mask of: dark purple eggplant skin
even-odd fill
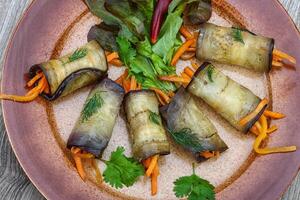
[[[86,131],[82,132],[76,128],[78,124],[82,117],[80,117],[71,134],[68,140],[67,144],[67,148],[71,149],[73,147],[77,147],[83,150],[92,154],[96,157],[101,157],[103,152],[107,146],[112,134],[112,129],[108,131],[104,129],[96,129],[95,127],[91,127],[91,131]],[[123,87],[118,84],[110,79],[106,78],[100,84],[95,86],[91,93],[98,88],[101,88],[101,92],[105,87],[105,91],[109,91],[114,93],[119,101],[117,102],[103,102],[106,103],[112,106],[112,105],[118,107],[114,111],[118,113],[109,113],[114,116],[115,116],[113,121],[109,122],[113,125],[115,124],[115,121],[121,106],[125,93]],[[100,123],[101,118],[96,119],[93,123]],[[80,123],[86,123],[85,121]],[[88,122],[89,125],[92,122]],[[85,126],[90,126],[88,125],[82,125]],[[100,110],[101,113],[101,107]]]
[[[53,101],[59,98],[61,95],[65,90],[68,84],[74,80],[74,79],[78,78],[84,74],[88,73],[92,73],[99,77],[97,81],[95,83],[99,82],[100,81],[104,78],[107,77],[107,74],[102,72],[103,71],[93,69],[91,68],[85,68],[81,70],[79,70],[66,77],[65,79],[60,85],[57,90],[53,93],[45,94],[47,93],[42,93],[41,96],[48,101]],[[31,79],[36,75],[37,71],[41,71],[40,70],[44,71],[41,65],[38,64],[31,67],[29,73],[29,78]],[[44,73],[46,77],[47,81],[48,80],[47,73]]]
[[[259,119],[266,109],[267,109],[268,105],[264,106],[256,116],[245,125],[243,130],[242,132],[246,134],[247,133],[249,132],[252,127]],[[212,65],[210,62],[204,62],[196,71],[188,86],[186,87],[187,89],[188,91],[188,89],[192,83],[194,80],[195,82],[195,77],[197,77],[200,72],[204,70],[207,66]]]
[[[198,140],[197,147],[193,146],[186,146],[182,145],[180,146],[192,153],[196,160],[200,162],[208,160],[200,155],[200,153],[206,151],[216,151],[223,152],[229,148],[225,143],[219,136],[215,127],[204,114],[203,114],[198,106],[195,107],[199,108],[195,111],[193,105],[195,105],[196,101],[193,96],[186,91],[182,86],[173,98],[171,102],[167,105],[160,108],[160,112],[162,116],[166,126],[173,140],[177,143],[170,132],[171,131],[177,132],[183,129],[188,129],[193,130],[192,132],[197,139]],[[190,121],[196,121],[199,123],[192,125],[187,123]],[[196,112],[197,113],[187,115],[187,113],[191,113]],[[195,119],[194,116],[198,116],[200,118]],[[183,122],[187,122],[183,125],[181,123]],[[198,126],[205,126],[202,128]],[[188,119],[185,117],[191,117]]]

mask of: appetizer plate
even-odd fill
[[[79,114],[90,87],[81,90],[69,96],[50,103],[40,98],[32,103],[24,104],[3,101],[3,108],[4,118],[9,138],[16,155],[27,175],[43,195],[49,199],[176,199],[172,190],[174,181],[179,177],[192,174],[193,158],[172,142],[171,154],[160,160],[161,171],[157,196],[151,197],[149,180],[140,179],[133,187],[116,190],[105,184],[98,186],[94,183],[92,173],[89,171],[89,181],[83,182],[79,177],[64,145]],[[35,0],[27,10],[18,25],[11,39],[7,52],[3,71],[2,92],[10,94],[25,94],[25,84],[24,75],[33,64],[67,53],[85,43],[89,28],[101,21],[89,12],[83,1],[77,0]],[[217,199],[249,199],[253,200],[266,199],[278,199],[286,189],[299,170],[300,158],[300,151],[286,154],[278,154],[263,156],[256,156],[252,151],[253,136],[240,133],[236,131],[204,104],[200,102],[200,105],[216,126],[221,136],[230,148],[218,157],[196,165],[196,173],[216,186],[217,194]],[[300,100],[300,74],[294,69],[272,70],[267,76],[234,67],[217,64],[218,68],[235,80],[249,88],[260,97],[267,97],[272,100],[272,109],[286,114],[287,118],[275,122],[280,128],[268,141],[268,146],[300,145],[299,125],[300,115],[298,104]],[[234,7],[221,7],[215,6],[213,16],[210,21],[217,24],[230,26],[234,23],[244,24],[252,32],[275,38],[276,47],[296,57],[300,62],[300,34],[288,15],[279,3],[274,0],[251,0],[245,1],[231,0],[227,2]],[[123,114],[120,113],[110,143],[103,156],[105,160],[117,146],[125,146],[127,155],[131,154],[129,140]],[[111,67],[109,75],[112,79],[116,79],[125,69]],[[219,5],[220,0],[215,0],[215,5]],[[103,170],[104,166],[99,162],[99,166]],[[180,66],[188,65],[182,62]]]

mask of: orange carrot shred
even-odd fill
[[[99,167],[98,167],[95,159],[92,159],[92,166],[95,172],[96,176],[96,180],[98,184],[101,184],[103,182],[103,178],[100,171]]]
[[[169,95],[167,95],[162,91],[158,89],[154,88],[151,88],[151,90],[155,91],[162,99],[164,102],[169,103],[170,102],[170,98],[167,96]]]
[[[85,172],[83,167],[81,158],[79,157],[75,154],[73,154],[73,158],[75,162],[77,171],[78,171],[78,173],[82,179],[83,180],[85,180],[86,176]]]
[[[158,163],[156,163],[154,170],[151,176],[151,195],[153,196],[157,194],[158,187],[157,180],[158,182],[159,170]]]
[[[276,112],[268,111],[270,110],[265,110],[264,113],[265,116],[268,117],[272,118],[273,119],[281,119],[286,117],[284,114]]]
[[[192,62],[192,67],[195,69],[193,70],[198,70],[199,66],[197,63]]]
[[[120,58],[119,57],[119,56],[117,52],[113,52],[108,55],[107,56],[107,61],[109,64],[112,60]]]
[[[278,127],[275,125],[273,125],[273,126],[267,129],[267,133],[270,134],[271,134],[278,130]]]
[[[285,59],[289,61],[294,64],[296,64],[296,59],[293,57],[279,50],[275,49],[273,51],[273,56],[274,54],[277,58],[278,57],[282,59]]]
[[[174,66],[175,66],[179,59],[190,46],[194,43],[195,43],[196,40],[195,39],[192,39],[188,40],[178,49],[173,58],[171,62],[171,65]]]
[[[206,151],[202,151],[204,152],[200,152],[200,156],[206,158],[207,159],[211,158],[215,156],[214,152]]]
[[[158,99],[160,104],[162,105],[166,105],[166,102],[163,101],[159,94],[156,93],[156,95]]]
[[[274,61],[272,61],[272,66],[277,67],[284,67],[284,64],[280,62]]]
[[[180,33],[187,39],[190,39],[194,38],[194,35],[191,33],[189,31],[186,27],[182,26],[180,29]]]
[[[158,162],[159,155],[155,155],[154,157],[153,155],[149,166],[146,172],[146,176],[149,177],[150,177],[150,176],[153,172],[156,165],[157,165],[157,160]]]
[[[39,73],[38,73],[27,83],[27,87],[32,87],[34,83],[35,85],[36,82],[37,81],[41,78],[43,77],[43,73],[41,72]]]
[[[255,110],[240,120],[240,122],[239,122],[241,126],[244,126],[245,125],[259,114],[260,111],[268,104],[268,100],[267,99],[263,99],[258,105]]]
[[[124,65],[119,59],[114,59],[109,62],[109,63],[115,66],[120,67]]]
[[[136,80],[134,76],[131,77],[130,86],[130,90],[136,90],[137,86],[137,84]]]
[[[189,83],[191,79],[189,78],[180,77],[176,75],[171,75],[169,76],[160,76],[159,79],[164,81],[175,82],[180,83],[184,83],[188,84]]]
[[[184,71],[191,79],[194,75],[194,71],[192,70],[188,67],[187,66],[184,70]]]

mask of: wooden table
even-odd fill
[[[32,184],[23,171],[18,162],[12,150],[6,135],[6,131],[4,126],[1,111],[0,130],[0,199],[17,199],[28,200],[45,199]],[[0,0],[0,57],[0,66],[1,70],[4,57],[3,53],[7,45],[8,40],[14,27],[24,11],[31,2],[33,0]],[[299,28],[300,28],[300,0],[280,0]],[[295,180],[284,195],[282,199],[285,200],[296,200],[300,199],[300,172]]]

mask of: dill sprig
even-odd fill
[[[161,119],[159,115],[151,111],[150,112],[150,113],[149,117],[150,121],[154,123],[154,124],[161,125]]]
[[[239,28],[233,27],[232,30],[232,35],[235,41],[240,42],[244,44],[245,44],[243,39],[242,32]]]
[[[81,114],[82,116],[82,122],[84,122],[88,120],[99,108],[101,108],[104,103],[104,101],[101,96],[101,92],[97,92],[85,103],[84,108]]]
[[[214,70],[212,66],[208,66],[207,71],[207,75],[210,82],[214,82],[212,78],[212,76],[214,72]]]
[[[83,49],[78,49],[69,57],[67,62],[64,63],[64,65],[75,61],[84,57],[88,54],[88,50],[85,48]]]

